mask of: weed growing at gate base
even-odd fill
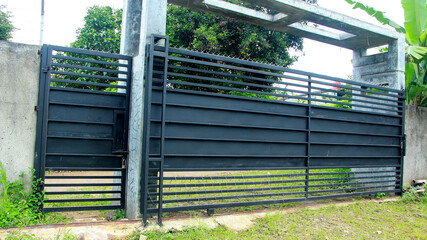
[[[8,182],[6,171],[1,161],[0,164],[0,180],[1,184],[0,213],[0,228],[19,227],[30,225],[55,223],[64,219],[59,214],[45,214],[40,211],[40,207],[43,203],[44,194],[38,190],[38,186],[42,183],[40,179],[36,179],[34,175],[35,170],[31,170],[30,174],[31,178],[24,173],[21,173],[18,179],[12,182]],[[29,189],[26,185],[27,181],[31,181],[31,186]]]

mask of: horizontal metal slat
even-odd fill
[[[270,115],[283,116],[295,117],[300,118],[308,118],[308,116],[306,115],[300,115],[284,113],[275,112],[259,111],[253,111],[245,109],[231,108],[226,108],[218,106],[218,107],[205,106],[201,105],[178,104],[176,103],[166,103],[166,106],[172,106],[188,108],[198,108],[202,109],[219,110],[236,112],[255,113]],[[160,105],[163,103],[152,102],[153,105]]]
[[[44,202],[47,203],[56,203],[81,202],[93,202],[110,201],[119,201],[122,199],[118,198],[87,198],[85,199],[45,199]]]
[[[57,63],[52,63],[51,66],[54,67],[69,68],[86,70],[93,71],[104,72],[120,74],[128,74],[128,72],[126,71],[115,70],[111,69],[101,68],[90,67],[78,65],[65,64]]]
[[[110,84],[95,83],[91,82],[76,81],[72,80],[56,79],[52,78],[51,81],[52,82],[56,82],[73,84],[82,85],[93,86],[100,87],[113,88],[117,88],[126,89],[127,87],[128,86]]]
[[[162,178],[165,180],[209,180],[228,179],[247,179],[266,178],[286,177],[291,177],[306,176],[306,174],[304,173],[298,173],[296,174],[280,174],[262,175],[258,175],[238,176],[217,176],[197,177],[166,177]]]
[[[89,154],[71,153],[46,153],[47,156],[73,156],[90,157],[109,157],[120,158],[122,157],[118,155],[108,154]]]
[[[270,184],[289,183],[293,183],[306,182],[306,180],[305,179],[301,179],[299,180],[295,180],[267,181],[263,181],[253,182],[255,181],[247,182],[240,182],[220,183],[203,183],[197,184],[199,183],[187,184],[164,184],[163,187],[166,188],[176,188],[195,187],[216,186],[228,186],[249,185],[255,185]],[[158,187],[158,185],[147,185],[150,187]]]
[[[53,135],[48,135],[47,138],[51,138],[68,139],[72,139],[89,140],[96,140],[107,141],[111,141],[115,140],[113,138],[91,137],[85,137],[73,136],[69,136]]]
[[[122,186],[122,183],[45,183],[44,186],[47,187],[82,187],[91,186],[95,187],[100,186]]]
[[[265,197],[284,196],[297,195],[302,195],[306,193],[304,192],[285,192],[281,193],[272,193],[260,194],[240,195],[230,196],[214,197],[194,198],[187,199],[183,199],[163,200],[163,204],[172,203],[188,202],[207,201],[219,200],[236,199],[258,198]],[[153,201],[153,203],[158,203],[158,201]]]
[[[114,125],[114,123],[112,122],[105,122],[89,121],[84,121],[72,120],[68,120],[52,119],[48,119],[48,122],[54,122],[63,123],[67,123],[84,124],[91,124],[108,125]]]
[[[107,80],[116,81],[126,82],[128,80],[125,78],[112,77],[99,75],[84,74],[80,73],[68,72],[61,71],[51,70],[51,74],[57,74],[69,76],[74,76],[79,77],[90,78]]]
[[[120,168],[75,168],[71,167],[67,168],[61,167],[46,167],[46,171],[113,171],[122,172],[126,171],[126,169]]]
[[[112,190],[110,191],[45,191],[45,194],[48,195],[74,195],[95,194],[119,194],[123,192],[114,190]]]
[[[50,50],[60,51],[65,52],[80,54],[88,55],[93,56],[97,56],[106,58],[119,59],[130,61],[132,60],[132,57],[125,55],[113,53],[97,51],[84,49],[78,48],[72,48],[54,45],[47,45]]]
[[[84,62],[97,64],[106,65],[116,66],[123,67],[129,67],[129,65],[128,64],[124,64],[111,62],[96,60],[80,58],[63,56],[59,55],[53,55],[52,58],[59,59],[74,61]]]
[[[295,131],[299,131],[306,132],[309,130],[305,129],[301,129],[289,128],[284,127],[284,128],[275,127],[248,125],[225,124],[217,123],[196,122],[185,121],[164,121],[167,123],[181,124],[192,125],[214,126],[232,127],[243,128],[248,128],[267,129],[276,130]],[[161,122],[160,120],[152,119],[151,118],[151,122]]]
[[[123,207],[119,205],[107,205],[105,206],[89,206],[69,207],[45,207],[43,208],[43,212],[62,212],[81,211],[90,211],[109,210],[122,209]]]
[[[121,176],[73,176],[55,175],[47,175],[46,174],[45,179],[120,179],[123,177]]]
[[[69,103],[65,102],[53,101],[49,101],[49,104],[55,105],[72,106],[82,107],[97,108],[102,108],[113,109],[124,110],[127,108],[123,107],[113,106],[103,105],[85,104]]]
[[[125,92],[112,92],[93,90],[85,89],[67,88],[50,86],[50,91],[55,91],[70,92],[87,93],[97,95],[104,95],[119,96],[126,97],[127,93]]]

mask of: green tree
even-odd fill
[[[170,38],[171,45],[174,47],[184,48],[201,51],[208,51],[214,54],[219,54],[265,62],[282,66],[287,66],[296,61],[296,57],[291,57],[288,51],[289,47],[300,51],[303,49],[302,44],[302,39],[298,37],[284,33],[270,30],[257,26],[240,22],[231,18],[219,17],[212,14],[194,11],[190,9],[173,5],[168,5],[167,22],[167,34]],[[71,44],[71,47],[102,51],[107,52],[118,53],[120,48],[120,38],[122,14],[122,10],[109,7],[94,6],[89,8],[85,20],[85,25],[77,30],[77,40]],[[268,10],[249,4],[243,5],[262,11],[268,11]],[[305,0],[310,3],[316,3],[318,0]],[[237,0],[228,0],[235,3],[242,4]]]
[[[6,5],[0,5],[0,40],[7,40],[11,38],[12,36],[12,32],[16,29],[12,24],[11,19],[10,21],[11,16],[12,16],[10,12],[5,10]]]
[[[401,2],[404,10],[405,20],[404,27],[400,26],[396,23],[384,15],[384,13],[373,8],[356,1],[346,0],[348,3],[352,4],[354,9],[358,8],[363,10],[375,18],[383,24],[392,26],[399,32],[405,33],[407,45],[406,50],[406,71],[405,69],[407,103],[410,104],[422,106],[427,106],[427,46],[426,42],[427,38],[427,0],[402,0]]]
[[[120,52],[120,41],[122,14],[122,9],[114,9],[108,6],[103,7],[95,5],[89,8],[84,19],[85,23],[83,27],[77,30],[77,40],[71,43],[71,47],[105,52],[116,53]],[[61,74],[54,74],[53,79],[62,79],[76,81],[117,85],[117,81],[112,81],[98,78],[95,76],[118,77],[118,73],[112,73],[94,70],[78,69],[63,67],[54,67],[53,70],[94,76],[93,78]],[[52,86],[59,87],[67,87],[85,89],[116,92],[117,88],[104,87],[56,82],[52,81]],[[60,54],[70,57],[118,63],[118,61],[114,59],[92,56],[81,54],[65,52]],[[89,67],[110,70],[118,70],[118,67],[104,64],[88,63],[84,63],[85,67]],[[73,60],[63,59],[53,59],[55,63],[68,65],[81,64]]]
[[[214,54],[226,55],[239,58],[243,58],[283,66],[287,66],[296,61],[296,57],[291,57],[288,51],[291,47],[298,51],[302,51],[302,39],[292,35],[267,29],[257,26],[240,22],[231,18],[219,17],[215,15],[196,11],[186,8],[168,4],[167,21],[167,28],[166,32],[170,39],[171,46],[179,48],[186,48],[191,50],[204,51]],[[108,52],[118,53],[120,48],[120,38],[122,14],[122,10],[109,7],[94,6],[89,8],[85,20],[85,25],[77,30],[77,40],[71,43],[71,47]],[[243,3],[238,0],[227,0],[231,2],[272,14],[270,10],[251,4]],[[256,91],[269,92],[272,88],[256,87],[248,87],[247,89]],[[246,81],[260,85],[270,85],[272,84],[261,81]],[[74,77],[70,80],[81,81],[88,81],[84,77]],[[83,86],[87,88],[97,90],[106,90],[106,89],[89,86]],[[251,77],[264,78],[272,78],[255,74]],[[56,76],[60,78],[70,79],[70,76]],[[304,0],[310,3],[316,3],[317,0]],[[60,84],[60,86],[70,86],[67,84]],[[86,71],[77,70],[82,73]],[[95,79],[89,81],[100,81]],[[240,93],[229,93],[237,95]]]
[[[281,66],[288,66],[298,59],[291,57],[288,50],[291,48],[301,51],[303,47],[301,38],[288,34],[271,30],[258,26],[241,22],[231,18],[221,17],[208,13],[199,12],[186,8],[174,5],[168,6],[167,23],[167,34],[170,38],[171,45],[175,47],[211,53],[264,62]]]
[[[78,48],[101,51],[105,52],[118,53],[120,50],[120,36],[121,32],[122,10],[120,9],[114,9],[108,6],[101,7],[96,5],[89,8],[84,19],[85,23],[83,27],[77,30],[77,40],[71,43],[71,47]]]

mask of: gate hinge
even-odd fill
[[[401,141],[401,148],[402,156],[406,156],[406,134],[404,134]]]
[[[51,67],[49,66],[46,68],[44,68],[42,69],[43,73],[48,73],[50,71]]]

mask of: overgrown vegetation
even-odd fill
[[[42,183],[41,179],[36,179],[34,175],[34,170],[30,171],[30,176],[24,173],[21,173],[18,179],[12,182],[8,181],[5,168],[2,162],[0,162],[0,191],[1,196],[0,201],[0,228],[19,227],[30,225],[55,223],[60,222],[64,222],[64,216],[57,214],[45,214],[40,211],[44,198],[44,192],[39,191],[38,187]],[[29,181],[30,183],[30,188],[27,187]]]
[[[30,172],[33,177],[30,191],[25,185],[26,179],[26,174],[22,173],[17,180],[10,182],[7,179],[6,171],[2,163],[0,161],[0,167],[1,183],[2,189],[0,203],[0,227],[4,228],[18,226],[17,227],[39,223],[43,213],[40,212],[40,208],[43,203],[43,192],[38,191],[38,187],[42,180],[34,178],[34,171]]]

